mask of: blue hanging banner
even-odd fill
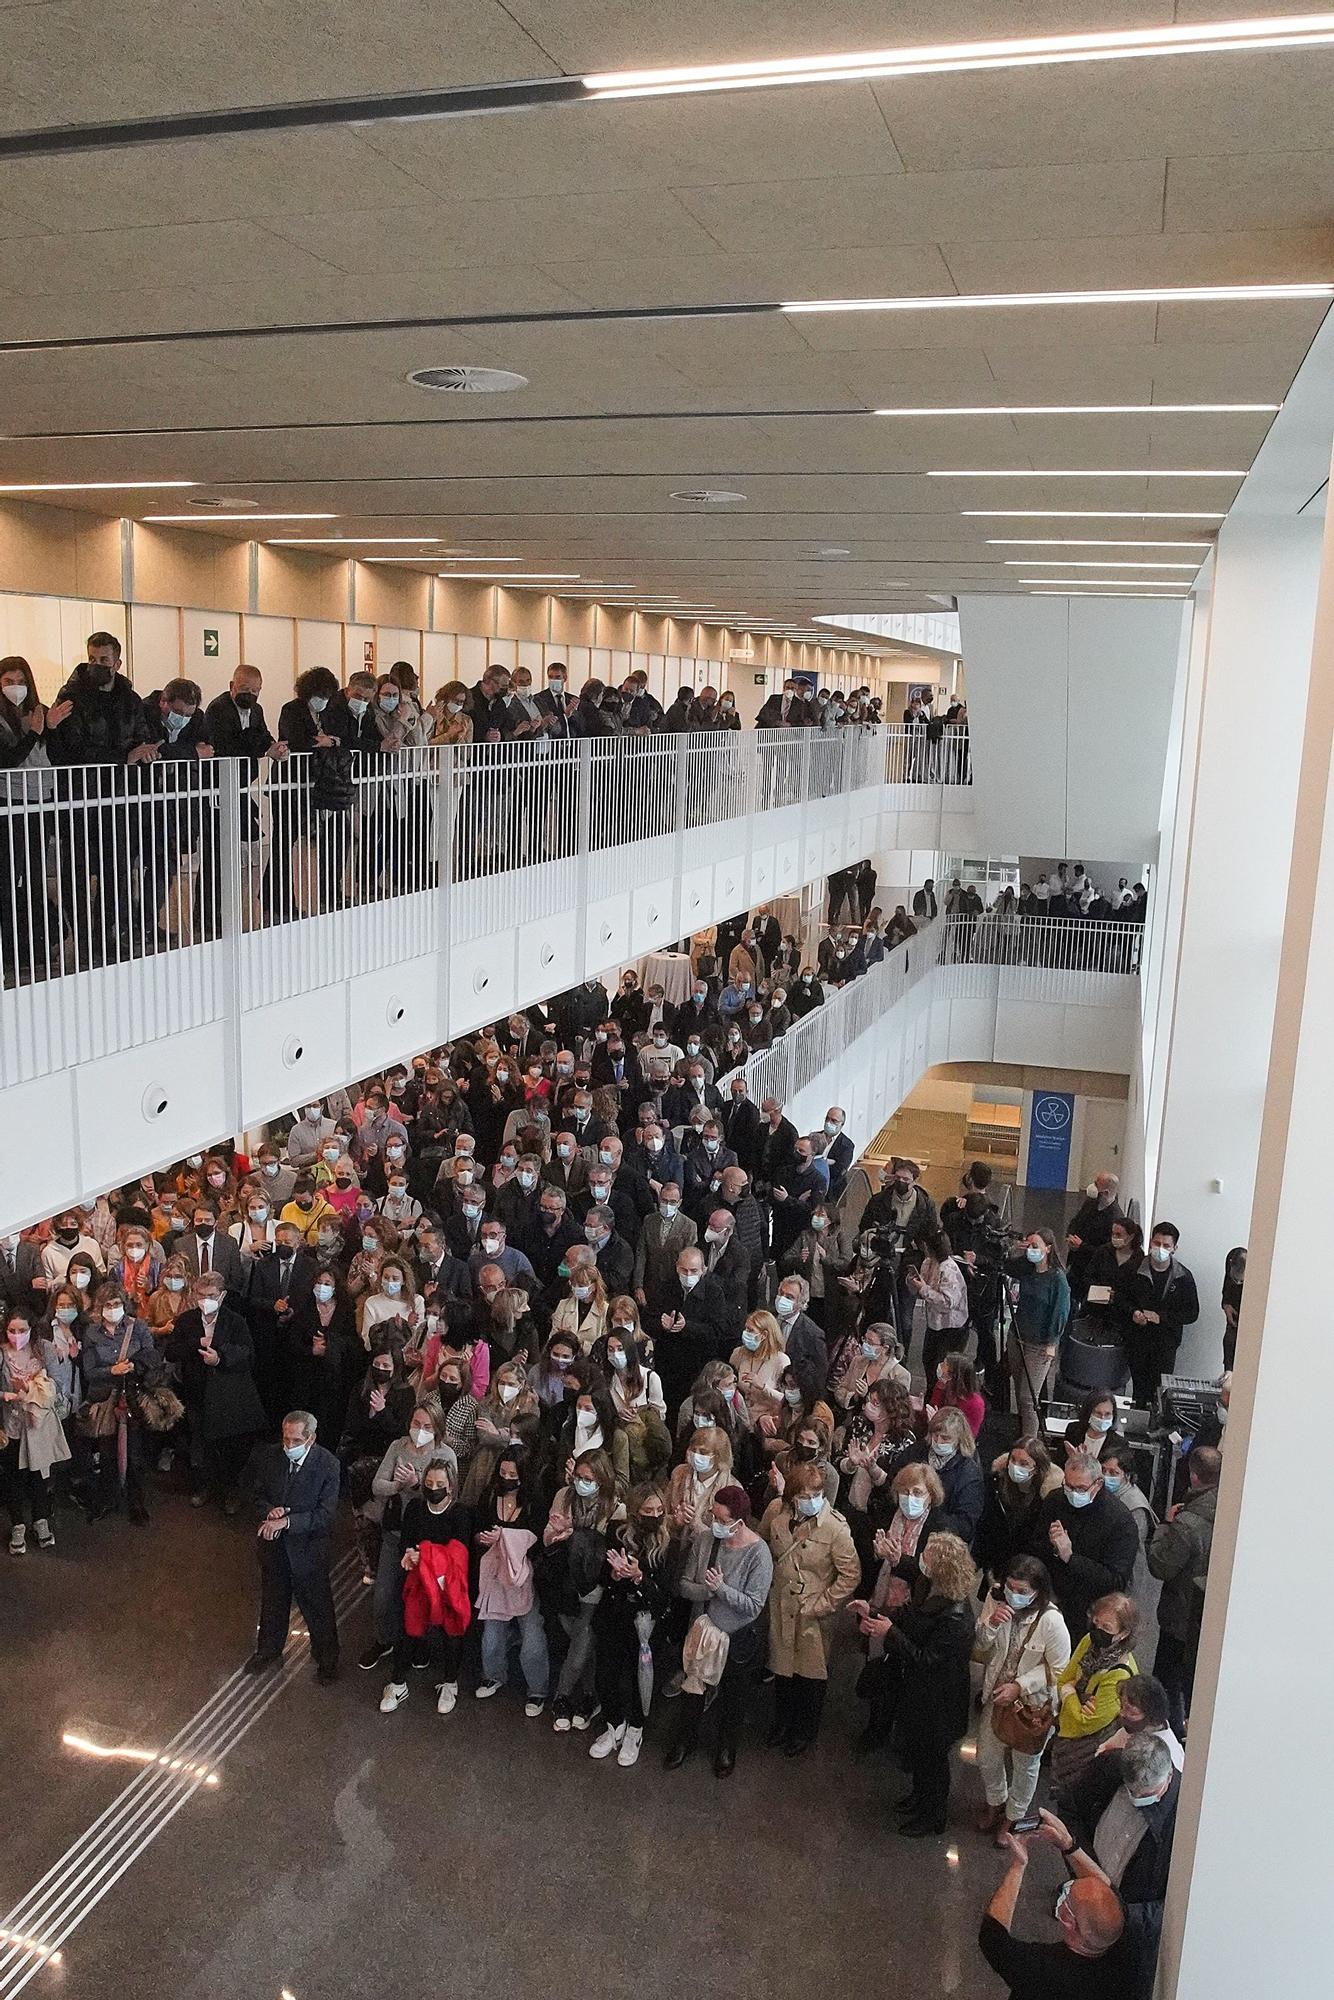
[[[1026,1185],[1032,1188],[1065,1190],[1068,1184],[1075,1097],[1069,1092],[1034,1092],[1031,1100]]]

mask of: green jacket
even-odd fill
[[[1158,1611],[1159,1629],[1174,1639],[1185,1642],[1190,1636],[1201,1598],[1200,1588],[1209,1566],[1217,1500],[1217,1489],[1193,1492],[1180,1507],[1174,1519],[1158,1526],[1147,1548],[1147,1561],[1150,1571],[1163,1582]]]

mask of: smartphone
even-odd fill
[[[1017,1835],[1023,1835],[1035,1832],[1040,1829],[1042,1823],[1037,1813],[1030,1813],[1015,1822],[1009,1830]]]

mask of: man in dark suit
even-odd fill
[[[317,1266],[315,1258],[305,1249],[300,1231],[291,1223],[276,1224],[274,1249],[257,1257],[251,1267],[243,1308],[254,1346],[256,1383],[270,1420],[276,1423],[287,1402],[287,1361],[284,1336],[296,1308],[310,1295]]]
[[[829,1167],[830,1179],[828,1194],[831,1202],[839,1200],[846,1186],[847,1176],[855,1157],[855,1149],[844,1130],[846,1114],[842,1107],[832,1106],[825,1113],[824,1132],[827,1142],[824,1157]]]
[[[743,1074],[735,1074],[729,1078],[729,1102],[723,1112],[720,1120],[724,1142],[735,1155],[738,1163],[749,1173],[753,1171],[762,1134],[763,1122],[759,1109],[749,1097],[746,1080]]]
[[[261,1578],[261,1605],[257,1646],[244,1671],[255,1675],[279,1663],[286,1643],[293,1598],[305,1621],[319,1681],[326,1685],[337,1679],[339,1645],[330,1574],[330,1549],[339,1496],[340,1468],[334,1453],[315,1443],[316,1419],[307,1411],[293,1411],[282,1422],[282,1444],[259,1447],[252,1456],[246,1480],[252,1496],[265,1511],[257,1533]]]
[[[629,1242],[615,1230],[615,1214],[610,1206],[596,1205],[588,1210],[584,1219],[584,1237],[593,1252],[609,1298],[625,1295],[630,1291],[636,1253]]]
[[[0,1240],[0,1307],[18,1306],[40,1318],[46,1314],[48,1285],[43,1277],[40,1245],[30,1240],[22,1240],[16,1233]],[[39,1286],[34,1284],[35,1279],[43,1280]]]
[[[781,693],[771,694],[762,705],[756,717],[755,728],[808,727],[813,719],[809,711],[804,682],[789,680]]]
[[[654,1341],[655,1365],[662,1381],[667,1407],[669,1428],[675,1425],[677,1411],[706,1361],[726,1359],[739,1338],[740,1325],[729,1311],[724,1290],[717,1277],[705,1273],[705,1259],[699,1247],[679,1252],[676,1273],[664,1284],[657,1300],[659,1315],[645,1328]]]
[[[230,1236],[218,1231],[216,1204],[201,1198],[196,1204],[192,1228],[185,1232],[176,1246],[193,1277],[215,1272],[222,1277],[234,1306],[241,1307],[247,1290],[246,1274],[239,1247]]]
[[[739,1328],[748,1310],[750,1268],[747,1253],[737,1238],[735,1217],[730,1209],[718,1204],[708,1214],[703,1240],[706,1273],[714,1277],[722,1288],[727,1307],[734,1325]]]

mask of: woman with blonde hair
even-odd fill
[[[570,1271],[565,1297],[561,1299],[551,1316],[550,1336],[566,1335],[574,1339],[582,1353],[587,1354],[606,1332],[609,1310],[609,1301],[605,1283],[591,1253],[586,1250],[581,1256],[579,1246],[572,1246],[565,1257]]]
[[[614,1522],[625,1514],[616,1497],[616,1483],[611,1459],[602,1450],[577,1451],[567,1482],[557,1491],[542,1535],[560,1622],[569,1642],[555,1692],[552,1723],[556,1732],[585,1731],[600,1711],[596,1693],[593,1619],[603,1596],[606,1554]]]
[[[473,725],[467,710],[468,688],[460,681],[454,680],[446,683],[439,689],[430,706],[431,728],[429,740],[432,745],[457,744],[470,744],[473,740]]]
[[[149,1298],[142,1318],[156,1340],[162,1340],[170,1333],[185,1304],[190,1281],[190,1273],[182,1253],[171,1253],[159,1267],[159,1284]]]
[[[161,1253],[149,1230],[137,1224],[129,1224],[120,1231],[120,1250],[109,1266],[108,1276],[121,1285],[137,1317],[144,1318],[149,1298],[156,1289],[162,1266]]]
[[[385,1255],[380,1263],[374,1290],[362,1299],[360,1313],[360,1331],[363,1343],[369,1348],[374,1330],[387,1322],[401,1321],[407,1330],[405,1338],[411,1338],[424,1324],[425,1309],[423,1300],[417,1292],[411,1267],[404,1259],[395,1255]]]
[[[475,1445],[462,1486],[462,1500],[466,1506],[477,1506],[491,1485],[501,1455],[517,1450],[526,1458],[538,1442],[540,1411],[537,1396],[528,1383],[526,1364],[520,1359],[510,1359],[499,1366],[475,1415]]]
[[[948,1405],[932,1413],[927,1434],[927,1453],[944,1489],[945,1509],[937,1531],[958,1534],[971,1549],[977,1538],[986,1500],[985,1478],[976,1456],[976,1442],[963,1410]]]
[[[688,1533],[703,1531],[711,1525],[713,1499],[719,1489],[732,1481],[732,1450],[725,1432],[714,1427],[694,1431],[689,1441],[684,1461],[673,1469],[668,1488],[668,1515],[674,1527]]]
[[[777,1316],[765,1309],[750,1313],[744,1323],[739,1343],[729,1358],[753,1420],[764,1414],[776,1417],[781,1400],[781,1382],[786,1365],[785,1336]]]
[[[911,1376],[903,1361],[903,1348],[892,1326],[886,1322],[872,1321],[845,1343],[836,1366],[831,1372],[829,1387],[834,1402],[844,1413],[853,1410],[867,1394],[875,1382],[887,1378],[907,1389],[911,1387]]]
[[[857,1589],[861,1567],[847,1522],[825,1499],[823,1476],[816,1464],[798,1463],[787,1473],[784,1494],[770,1503],[757,1530],[770,1549],[775,1570],[770,1605],[768,1664],[774,1678],[774,1719],[766,1742],[794,1759],[810,1747],[818,1733],[827,1683],[830,1631],[834,1615]]]
[[[911,1599],[885,1617],[862,1619],[863,1633],[884,1639],[886,1667],[899,1679],[894,1707],[896,1736],[913,1779],[911,1790],[898,1808],[899,1831],[909,1838],[937,1836],[945,1831],[950,1782],[949,1752],[967,1731],[971,1698],[970,1670],[975,1624],[973,1601],[979,1578],[967,1545],[952,1533],[936,1533],[927,1540],[919,1557],[920,1577]]]
[[[665,1403],[660,1378],[641,1358],[638,1310],[633,1299],[624,1295],[610,1301],[608,1331],[591,1358],[604,1367],[616,1417],[625,1434],[629,1453],[631,1482],[637,1485],[664,1476],[672,1455],[672,1442],[665,1423]]]

